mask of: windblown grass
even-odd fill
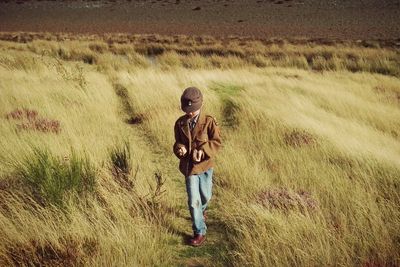
[[[196,264],[220,266],[399,266],[400,212],[400,108],[399,53],[394,44],[382,42],[361,42],[357,43],[321,40],[254,40],[227,38],[139,35],[72,36],[41,34],[2,34],[0,46],[0,119],[3,126],[0,133],[0,266],[57,265],[114,266],[186,266]],[[174,121],[181,115],[179,98],[184,88],[194,85],[204,93],[205,112],[214,115],[221,126],[224,146],[217,159],[207,241],[205,247],[193,249],[184,245],[184,239],[191,231],[183,178],[177,168],[177,160],[172,154]],[[30,121],[35,122],[38,117],[59,122],[59,132],[37,130],[33,127],[21,131],[17,125]],[[72,147],[76,154],[69,161],[63,162]],[[62,205],[44,205],[38,194],[45,201]],[[83,154],[91,161],[86,165]],[[90,194],[79,194],[89,188]],[[38,152],[35,147],[48,148]]]
[[[95,191],[96,181],[96,172],[91,165],[90,161],[86,158],[81,159],[73,152],[71,156],[62,160],[55,157],[47,151],[36,148],[33,155],[31,155],[25,159],[22,165],[15,168],[19,170],[22,179],[32,188],[33,194],[37,197],[39,202],[43,201],[53,205],[61,206],[64,202],[64,197],[66,193],[76,193],[81,196],[85,193],[89,193]]]
[[[190,69],[235,68],[240,68],[244,66],[269,67],[288,67],[319,71],[334,71],[347,70],[353,72],[369,72],[395,76],[399,77],[400,59],[398,51],[398,41],[394,40],[348,41],[316,39],[295,39],[291,40],[271,39],[252,39],[241,37],[233,37],[218,38],[207,36],[180,36],[138,35],[111,34],[100,36],[84,36],[63,34],[51,35],[36,33],[1,33],[0,39],[20,43],[27,43],[28,50],[39,55],[47,55],[69,61],[81,61],[88,64],[95,64],[100,69],[132,70],[136,67],[149,67],[149,62],[145,59],[150,57],[165,69],[182,66]],[[7,62],[3,59],[3,64],[18,64],[23,66],[32,59],[28,57],[20,62]],[[22,45],[10,45],[8,49],[21,49]]]

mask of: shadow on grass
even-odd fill
[[[223,126],[234,128],[238,127],[239,121],[239,117],[238,113],[240,112],[240,107],[234,97],[238,95],[244,88],[240,86],[234,85],[230,85],[217,83],[213,83],[210,88],[212,90],[216,92],[219,97],[222,104]]]
[[[122,85],[118,83],[113,85],[115,92],[119,99],[124,112],[128,118],[124,120],[126,123],[131,125],[135,125],[143,123],[145,116],[141,114],[136,113],[130,97],[130,95],[127,88]]]

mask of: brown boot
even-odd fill
[[[203,244],[206,238],[206,236],[205,235],[197,234],[193,237],[195,238],[190,239],[190,245],[195,246],[199,246]]]

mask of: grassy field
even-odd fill
[[[366,266],[400,266],[400,52],[397,48],[377,42],[345,42],[321,40],[254,40],[243,38],[228,38],[140,35],[75,36],[43,34],[2,33],[0,37],[0,205],[0,266]],[[215,116],[222,128],[223,148],[218,156],[208,226],[208,239],[203,247],[193,248],[186,245],[191,229],[183,176],[178,172],[178,161],[172,153],[174,121],[181,115],[179,97],[187,86],[198,86],[205,96],[205,112]]]

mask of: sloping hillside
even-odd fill
[[[371,48],[359,43],[270,43],[253,40],[225,40],[183,37],[174,44],[173,37],[150,36],[134,36],[126,43],[119,42],[127,36],[83,37],[68,41],[51,35],[51,40],[31,40],[24,43],[0,41],[0,226],[0,265],[91,266],[393,266],[399,265],[400,213],[400,108],[399,51],[392,48]],[[205,95],[205,112],[214,115],[221,125],[224,146],[217,159],[209,218],[208,241],[200,248],[189,247],[186,242],[191,233],[190,221],[183,178],[177,169],[178,161],[172,153],[174,121],[181,115],[179,99],[183,89],[192,85],[199,87]]]

